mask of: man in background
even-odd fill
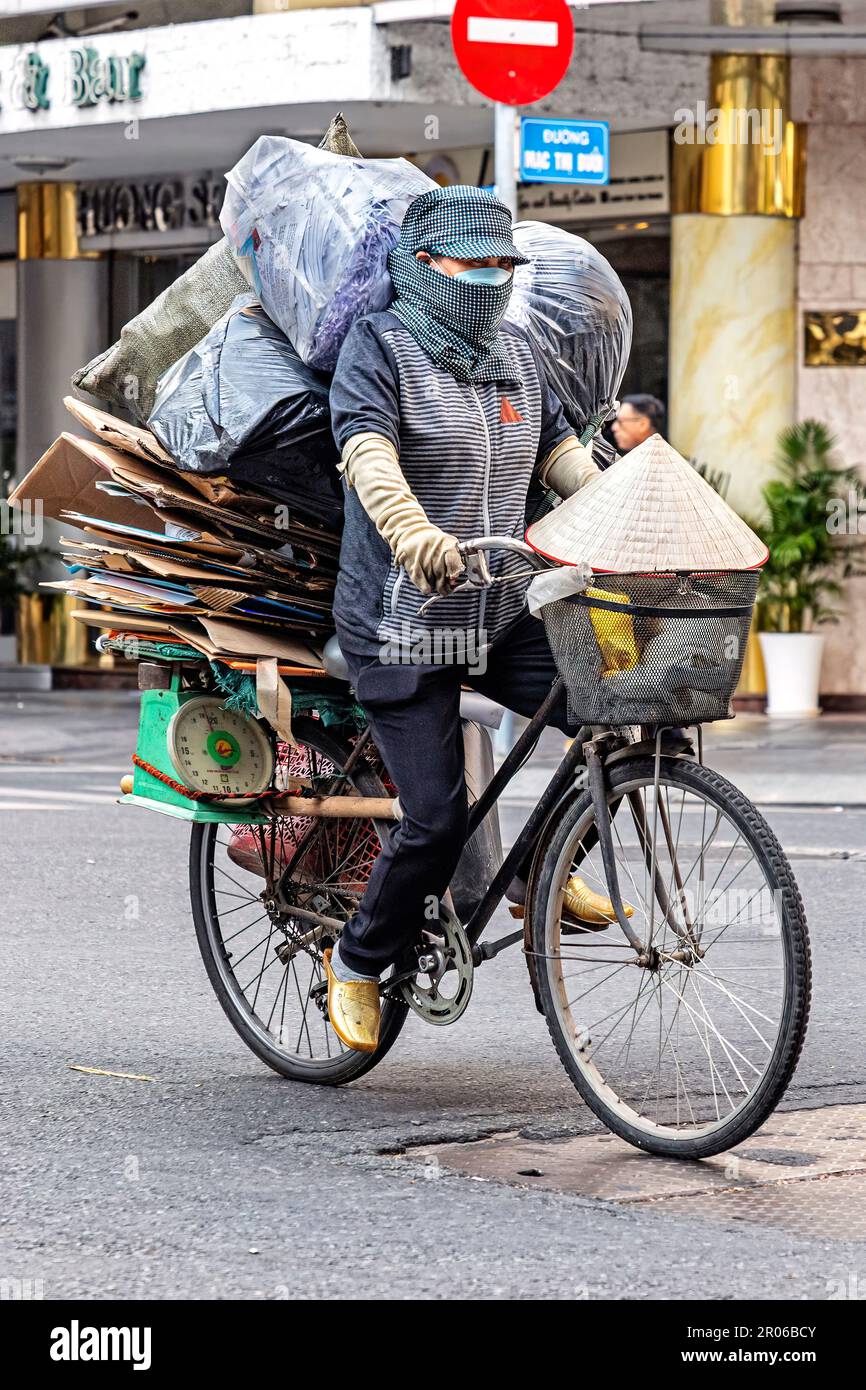
[[[665,410],[661,401],[649,394],[636,394],[623,397],[617,415],[611,426],[616,446],[620,454],[627,453],[655,433],[663,434]]]

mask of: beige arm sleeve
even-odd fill
[[[412,491],[400,466],[395,447],[383,436],[370,432],[355,434],[345,443],[339,468],[350,486],[354,488],[363,507],[390,548],[398,565],[405,568],[412,583],[425,594],[433,588],[448,593],[452,582],[463,570],[463,563],[457,550],[457,539],[432,524]]]
[[[569,497],[601,473],[592,459],[592,446],[582,446],[574,435],[570,435],[553,449],[542,462],[538,475],[543,486],[551,489],[563,498]]]

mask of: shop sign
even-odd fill
[[[593,221],[644,220],[652,216],[668,215],[670,208],[669,179],[669,131],[664,129],[638,132],[612,132],[610,139],[610,180],[606,185],[564,184],[530,181],[518,186],[518,212],[521,217],[553,224]],[[493,171],[493,151],[488,147],[476,146],[442,151],[418,164],[428,176],[442,184],[490,185]]]
[[[78,235],[82,238],[121,233],[170,232],[185,228],[209,228],[217,226],[225,189],[225,180],[206,174],[187,178],[146,180],[139,182],[104,182],[78,185],[77,194]]]
[[[146,62],[146,56],[136,52],[126,55],[101,56],[95,48],[86,46],[69,51],[66,65],[59,78],[62,104],[80,108],[93,107],[105,103],[139,102],[143,95],[141,81]],[[51,107],[53,91],[52,66],[35,50],[22,55],[12,70],[7,103],[15,109],[32,111],[47,110]]]
[[[95,49],[86,47],[72,51],[70,56],[71,102],[78,107],[96,106],[101,101],[113,102],[138,101],[142,99],[141,76],[146,64],[146,57],[139,52],[122,56],[110,55],[102,59]]]
[[[614,133],[611,137],[611,169],[609,182],[603,185],[527,182],[520,185],[518,191],[518,212],[521,217],[556,224],[605,220],[616,222],[630,220],[645,221],[650,217],[669,214],[670,208],[668,156],[669,152],[669,135],[666,130]]]

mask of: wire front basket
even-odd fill
[[[626,574],[598,576],[583,592],[550,602],[541,609],[554,658],[567,686],[570,716],[575,722],[619,726],[637,724],[688,725],[733,717],[731,698],[741,673],[759,578],[755,570],[716,573]]]

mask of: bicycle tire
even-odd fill
[[[721,808],[754,853],[774,893],[779,892],[785,967],[785,998],[778,1034],[766,1070],[745,1103],[723,1123],[712,1125],[708,1132],[681,1138],[652,1133],[625,1118],[588,1080],[586,1066],[579,1063],[556,1003],[557,973],[549,954],[551,895],[562,891],[554,880],[561,875],[561,860],[569,845],[594,822],[590,792],[579,792],[548,829],[537,849],[529,928],[537,990],[550,1035],[563,1066],[584,1101],[608,1129],[636,1147],[662,1156],[696,1159],[723,1152],[747,1139],[772,1114],[788,1087],[804,1044],[811,999],[811,964],[807,925],[800,892],[779,841],[761,813],[740,791],[718,773],[689,759],[665,758],[662,763],[664,780]],[[645,757],[622,762],[609,770],[610,801],[619,800],[633,784],[651,786],[655,771],[654,759]]]

